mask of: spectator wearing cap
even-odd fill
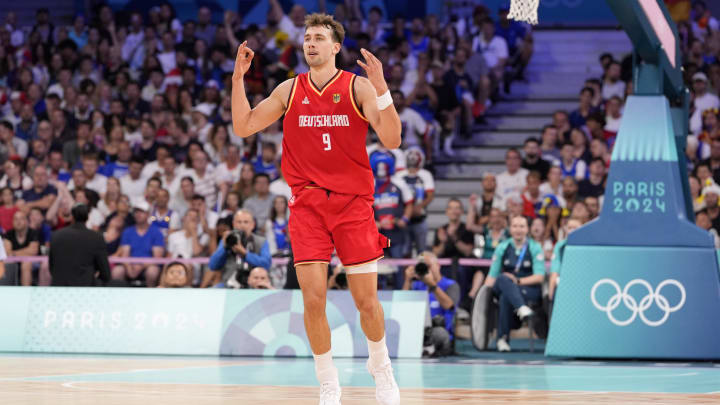
[[[150,226],[148,221],[150,206],[146,201],[140,201],[133,208],[133,214],[136,225],[126,228],[123,232],[118,253],[119,257],[147,258],[152,257],[163,258],[165,246],[163,235],[158,228]],[[160,272],[159,266],[154,264],[129,264],[125,265],[119,264],[112,268],[112,278],[116,280],[127,280],[136,281],[143,276],[148,287],[156,286]]]
[[[52,234],[49,253],[49,263],[53,286],[69,286],[84,287],[97,285],[99,281],[106,283],[110,280],[110,270],[105,243],[101,235],[85,227],[89,212],[89,207],[84,204],[76,204],[71,208],[72,218],[72,224],[67,227]]]
[[[48,171],[46,167],[41,165],[39,165],[34,168],[33,175],[33,188],[23,191],[21,201],[18,201],[18,205],[26,212],[27,212],[34,207],[40,208],[45,213],[57,198],[58,192],[56,188],[48,183]]]
[[[131,201],[142,199],[144,194],[147,180],[141,176],[144,163],[144,160],[139,156],[134,156],[129,163],[128,173],[120,178],[121,190],[129,197]]]
[[[712,227],[720,234],[720,206],[718,202],[718,198],[720,195],[720,186],[715,184],[711,184],[711,185],[704,187],[702,191],[702,194],[705,205],[704,212],[706,212],[709,218],[712,223]]]
[[[709,109],[720,108],[720,100],[717,95],[708,92],[708,79],[705,73],[701,72],[697,72],[692,77],[693,82],[692,87],[694,97],[693,100],[694,110],[691,115],[690,120],[690,132],[696,135],[702,131],[702,115],[704,111]]]

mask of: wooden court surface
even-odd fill
[[[237,366],[257,363],[258,359],[242,360],[203,360],[123,358],[94,358],[86,359],[29,357],[0,357],[0,403],[18,405],[51,404],[55,405],[78,404],[126,405],[145,404],[201,405],[208,404],[278,404],[316,405],[318,389],[314,386],[290,386],[172,383],[154,383],[139,381],[83,381],[84,376],[113,375],[147,369],[172,371],[178,369]],[[503,390],[475,388],[418,389],[402,389],[402,405],[439,404],[617,404],[720,404],[720,393],[704,394],[628,393],[573,391]],[[375,404],[373,387],[343,387],[343,405]],[[60,381],[38,381],[28,378],[54,377]]]

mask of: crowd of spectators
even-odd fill
[[[47,253],[51,233],[71,223],[71,207],[78,202],[91,206],[87,227],[103,234],[110,257],[211,258],[209,266],[190,264],[184,285],[202,286],[250,284],[279,289],[287,282],[286,266],[271,266],[271,256],[291,257],[291,242],[287,233],[289,189],[279,169],[283,150],[281,121],[246,139],[233,135],[229,99],[235,47],[245,39],[256,55],[246,80],[250,101],[257,104],[282,80],[307,70],[301,50],[305,9],[297,4],[286,12],[277,0],[271,0],[266,25],[244,24],[240,15],[226,11],[220,24],[213,23],[211,10],[201,6],[195,20],[179,21],[171,4],[151,8],[148,13],[116,13],[108,6],[100,6],[89,16],[76,16],[71,26],[56,25],[48,9],[38,9],[33,27],[18,27],[14,13],[8,13],[0,30],[0,226],[9,256],[33,256]],[[529,219],[529,234],[542,248],[545,259],[551,259],[554,245],[565,237],[569,217],[584,223],[600,214],[612,146],[620,125],[626,96],[632,93],[631,61],[601,54],[602,77],[588,79],[580,91],[576,110],[555,112],[538,134],[506,153],[506,171],[485,174],[478,188],[447,202],[447,224],[433,231],[427,228],[427,208],[434,196],[433,159],[439,154],[450,154],[453,137],[466,136],[496,98],[521,79],[534,49],[529,27],[507,19],[507,7],[501,5],[497,22],[482,5],[446,23],[433,15],[406,21],[401,17],[390,19],[376,6],[363,15],[356,0],[337,5],[333,15],[346,26],[347,34],[338,66],[362,75],[356,63],[359,48],[369,48],[381,60],[403,127],[403,148],[388,152],[370,133],[367,150],[376,180],[375,206],[378,228],[394,241],[386,257],[410,257],[429,250],[439,257],[493,258],[494,248],[510,237],[509,219],[520,214]],[[691,19],[679,23],[687,80],[693,96],[688,154],[691,188],[699,226],[720,233],[720,100],[720,37],[717,20],[707,14],[702,2],[696,2]],[[113,280],[151,286],[163,283],[162,265],[120,263],[112,268]],[[442,274],[459,282],[465,303],[477,293],[487,273],[481,268],[443,267]],[[48,266],[26,262],[19,265],[19,284],[50,284]],[[227,247],[225,238],[232,229],[243,233],[251,245]],[[400,289],[406,284],[404,271],[398,271],[385,286]]]
[[[76,15],[69,26],[60,23],[47,8],[37,10],[33,26],[20,27],[14,12],[8,12],[0,29],[0,224],[8,256],[47,255],[51,233],[72,223],[71,207],[80,202],[91,207],[86,226],[102,234],[111,258],[175,258],[212,257],[209,267],[193,265],[189,285],[224,285],[238,269],[228,270],[226,257],[239,256],[234,247],[223,246],[228,231],[246,229],[257,246],[257,257],[239,260],[264,269],[272,287],[284,285],[284,268],[271,269],[269,257],[291,255],[287,226],[290,191],[279,170],[282,153],[281,121],[246,139],[233,135],[229,99],[235,49],[244,40],[256,54],[245,80],[252,105],[265,98],[280,81],[308,70],[302,52],[305,10],[300,4],[285,11],[277,0],[271,0],[265,25],[245,24],[239,14],[227,10],[219,22],[208,7],[199,7],[196,19],[179,20],[171,2],[150,9],[147,13],[114,10],[102,4],[87,15]],[[358,0],[349,0],[334,7],[333,15],[345,25],[347,33],[337,66],[362,75],[357,63],[360,48],[370,49],[380,59],[404,127],[402,151],[385,151],[372,133],[368,138],[370,161],[383,160],[390,165],[379,175],[376,208],[379,228],[398,242],[388,256],[399,257],[426,249],[426,208],[433,197],[433,175],[425,169],[439,153],[453,154],[450,146],[455,136],[467,136],[501,91],[509,92],[512,81],[521,79],[532,52],[532,36],[527,26],[507,20],[507,6],[501,6],[499,22],[491,19],[489,10],[481,6],[444,24],[434,15],[407,21],[401,16],[387,16],[376,6],[363,13]],[[113,281],[155,286],[163,279],[162,266],[151,263],[116,264],[111,270]],[[19,283],[46,285],[53,279],[46,264],[24,262],[18,265]],[[395,284],[399,289],[404,283],[400,276]]]

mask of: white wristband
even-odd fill
[[[393,100],[389,89],[383,95],[376,97],[377,105],[379,110],[383,110],[387,108],[392,104],[393,104]]]

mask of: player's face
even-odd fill
[[[307,63],[311,67],[317,67],[322,66],[332,60],[334,64],[335,55],[340,51],[341,45],[333,40],[333,33],[330,28],[323,26],[313,26],[306,29],[303,46],[304,53]]]

